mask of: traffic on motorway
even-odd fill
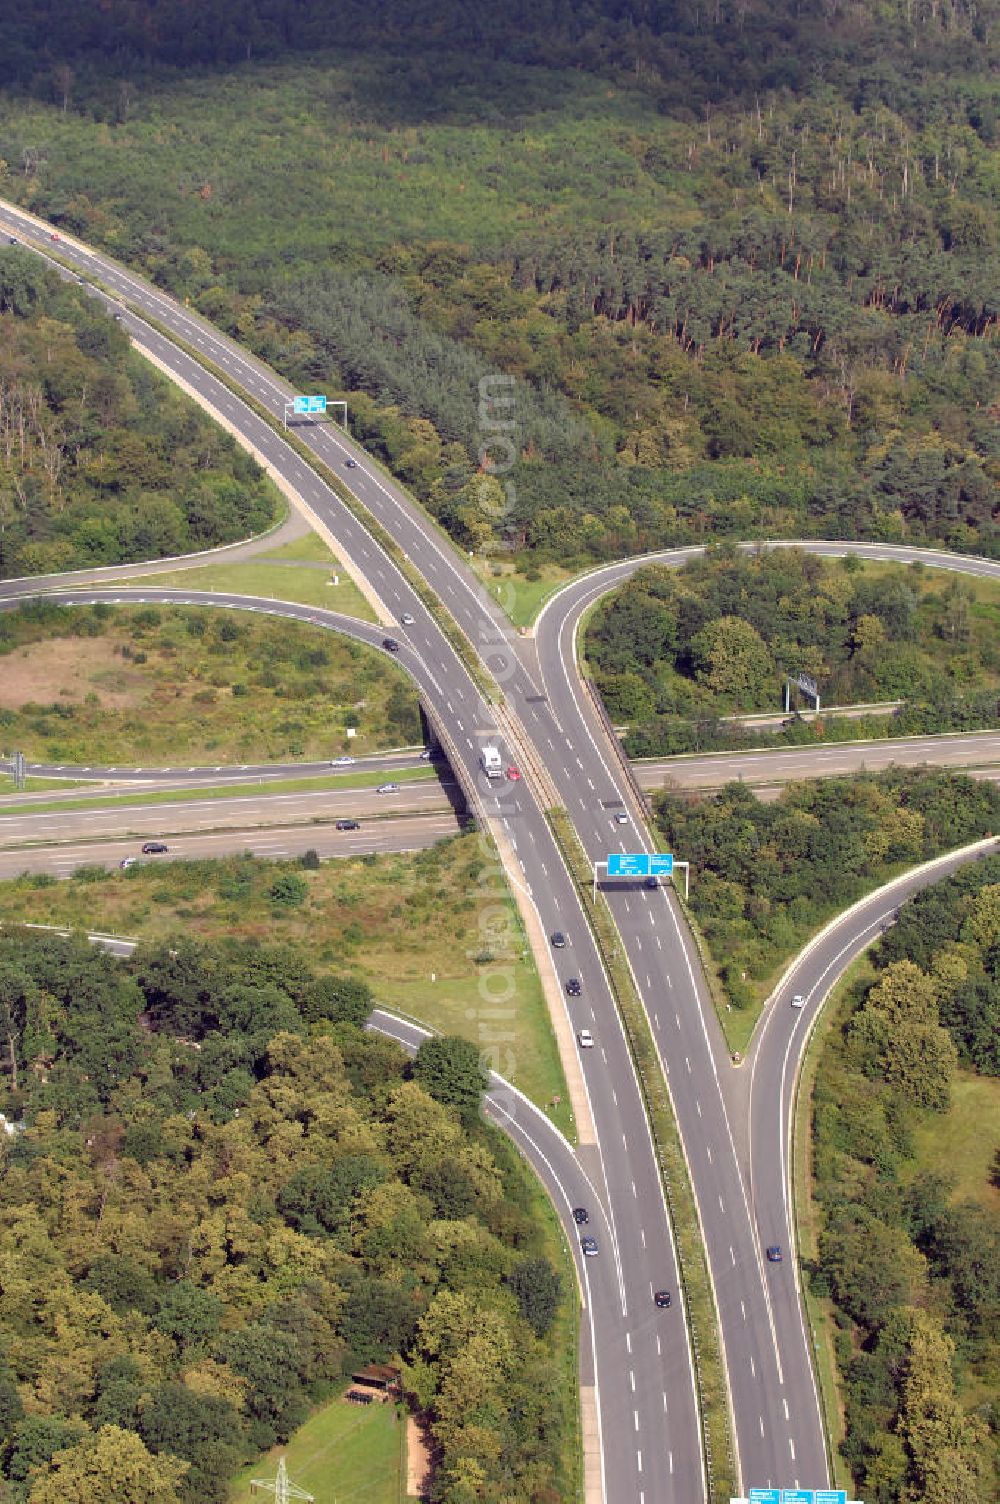
[[[646,560],[629,560],[575,582],[547,604],[530,640],[521,638],[416,505],[341,434],[319,428],[302,431],[302,440],[326,466],[350,470],[349,486],[445,603],[503,692],[503,705],[487,700],[408,581],[330,485],[230,390],[142,317],[150,314],[279,416],[289,389],[268,369],[181,306],[104,258],[65,240],[60,252],[123,299],[122,321],[138,342],[220,414],[329,530],[380,601],[397,637],[368,626],[375,645],[397,654],[418,685],[454,771],[497,842],[546,978],[551,978],[550,1005],[580,1123],[579,1163],[592,1167],[590,1200],[561,1207],[576,1247],[593,1342],[581,1369],[584,1390],[592,1395],[601,1496],[611,1500],[703,1499],[709,1482],[685,1305],[660,1175],[641,1091],[604,963],[544,812],[554,802],[566,809],[591,863],[651,845],[638,788],[580,681],[575,660],[576,627],[587,605]],[[859,910],[815,981],[797,977],[786,1008],[770,1010],[753,1046],[749,1106],[729,1059],[680,906],[670,889],[607,882],[606,896],[655,1039],[675,1112],[704,1236],[728,1377],[735,1454],[710,1461],[744,1486],[817,1486],[828,1480],[826,1441],[797,1276],[787,1178],[788,1107],[808,1026],[840,955],[863,943],[875,911]],[[367,638],[364,625],[331,613],[216,595],[211,604],[301,614],[316,624]],[[483,775],[479,751],[486,739],[522,777],[495,782]],[[975,573],[1000,572],[1000,566],[943,555],[932,560]],[[851,551],[907,558],[919,551],[852,544]],[[8,582],[8,600],[37,592],[38,582]],[[146,588],[143,599],[196,599]],[[815,551],[843,554],[847,544],[815,544]],[[109,599],[91,590],[64,598]],[[657,557],[677,563],[692,550]],[[22,229],[31,221],[5,210]]]

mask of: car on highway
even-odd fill
[[[800,994],[795,994],[791,1000],[791,1007],[794,1009],[800,1009],[804,1007],[806,1002],[804,995]]]
[[[10,244],[17,244],[18,242],[16,237],[11,235],[8,238]]]
[[[348,458],[345,462],[345,467],[350,469],[357,467],[358,462],[352,458]]]
[[[506,776],[509,781],[519,781],[521,778],[521,774],[518,768],[512,765],[507,770]]]
[[[581,1246],[584,1256],[593,1257],[598,1255],[598,1246],[595,1238],[591,1236],[584,1236],[581,1240]]]
[[[567,943],[565,935],[560,931],[556,931],[551,934],[550,939],[551,943],[554,948],[564,948]]]
[[[355,757],[348,755],[341,755],[331,760],[330,766],[352,766],[355,762]]]
[[[573,997],[577,997],[581,996],[582,990],[580,979],[575,977],[570,977],[565,984],[565,989],[568,996]]]
[[[387,782],[377,786],[376,793],[380,795],[399,792],[400,786],[398,782]]]
[[[119,863],[119,868],[122,870],[127,870],[137,863],[137,858],[129,856],[123,859]]]
[[[399,644],[397,640],[391,637],[384,637],[382,643],[384,650],[395,653],[399,651]]]
[[[360,822],[355,819],[347,818],[337,819],[334,828],[338,831],[351,831],[360,829]]]
[[[410,612],[403,612],[400,617],[401,624],[407,626],[415,624],[415,618]]]
[[[160,854],[168,852],[168,847],[166,843],[156,840],[150,840],[142,844],[142,854]]]
[[[55,242],[60,240],[59,234],[55,232],[51,232],[50,237],[51,241]]]
[[[430,748],[424,748],[419,755],[421,760],[430,761],[434,755],[434,749]]]
[[[593,1048],[594,1044],[594,1040],[592,1032],[587,1028],[583,1028],[578,1031],[577,1037],[581,1049],[586,1049]]]
[[[660,1309],[665,1309],[670,1308],[672,1301],[672,1297],[670,1291],[666,1290],[657,1290],[654,1294],[654,1302],[656,1307]]]
[[[621,810],[614,815],[615,823],[622,825],[629,823],[629,817],[627,811]]]
[[[650,875],[645,878],[644,885],[647,889],[656,890],[660,885],[658,877]]]
[[[766,1248],[766,1256],[768,1261],[774,1263],[782,1262],[783,1258],[783,1254],[780,1245],[772,1245]]]
[[[574,1208],[572,1213],[574,1221],[578,1225],[586,1225],[589,1221],[589,1211],[583,1206]]]

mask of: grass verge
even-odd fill
[[[605,962],[644,1097],[674,1233],[694,1352],[710,1499],[721,1504],[737,1493],[727,1391],[719,1341],[717,1315],[694,1197],[667,1088],[646,1013],[637,992],[609,910],[602,894],[595,903],[592,894],[592,870],[564,809],[549,810],[549,822],[578,890]]]
[[[476,555],[469,563],[481,581],[508,616],[515,627],[530,626],[547,600],[564,584],[578,577],[578,571],[572,571],[550,563],[532,566],[530,577],[508,562],[489,555]]]
[[[154,805],[181,800],[185,803],[241,797],[258,794],[265,787],[269,794],[316,792],[374,788],[386,780],[385,771],[379,772],[269,780],[263,778],[250,782],[225,785],[131,793],[128,789],[113,795],[96,796],[92,799],[74,799],[71,804],[74,812],[84,809],[110,809],[126,803],[130,806]],[[65,809],[67,801],[39,801],[28,804],[3,806],[0,812],[3,816],[40,814]],[[433,767],[393,770],[392,781],[403,783],[427,781],[436,777]]]
[[[311,871],[294,860],[255,859],[242,854],[215,860],[178,859],[158,867],[140,862],[126,873],[86,870],[59,882],[36,874],[0,882],[0,917],[9,922],[34,922],[163,942],[182,931],[193,939],[304,946],[317,971],[347,972],[368,982],[377,1000],[434,1030],[462,1035],[483,1048],[497,1030],[495,980],[502,978],[504,1047],[496,1067],[544,1111],[555,1095],[562,1100],[550,1116],[571,1137],[567,1091],[538,975],[512,899],[475,831],[445,839],[422,851],[338,857]],[[289,908],[273,897],[274,880],[285,871],[299,874],[308,888],[301,903]],[[502,956],[495,936],[505,937]]]
[[[376,1403],[366,1407],[349,1403],[339,1396],[319,1408],[292,1436],[240,1472],[230,1485],[229,1504],[259,1504],[262,1494],[251,1489],[252,1478],[274,1479],[280,1457],[284,1455],[290,1480],[319,1500],[362,1501],[368,1504],[397,1504],[405,1495],[405,1475],[400,1464],[406,1453],[399,1435],[405,1423],[396,1405]]]
[[[802,1294],[811,1338],[811,1354],[818,1385],[828,1454],[834,1485],[853,1494],[853,1479],[839,1449],[845,1433],[835,1348],[835,1315],[833,1302],[812,1292],[807,1271],[818,1258],[819,1224],[818,1208],[813,1195],[812,1105],[814,1084],[823,1048],[836,1019],[838,999],[859,980],[871,980],[874,975],[868,956],[863,954],[848,968],[826,1002],[811,1035],[798,1077],[793,1115],[792,1162],[793,1200]]]
[[[502,694],[474,648],[437,596],[392,536],[328,466],[291,430],[285,430],[271,412],[223,370],[142,310],[136,310],[142,318],[232,392],[283,439],[337,495],[390,557],[418,595],[449,641],[487,702],[502,701]],[[394,485],[400,484],[395,477],[390,477]]]
[[[220,565],[203,565],[146,576],[132,576],[110,583],[111,589],[120,584],[122,589],[141,590],[145,587],[161,589],[226,592],[315,606],[336,611],[355,618],[374,621],[376,615],[354,583],[334,558],[329,554],[330,572],[294,567],[297,562],[305,564],[313,561],[281,559],[275,554],[271,559],[260,555],[251,561]],[[338,584],[330,583],[335,574]]]
[[[14,794],[20,792],[37,793],[52,789],[69,790],[77,789],[86,786],[86,780],[65,780],[53,778],[27,777],[22,788],[18,790],[12,776],[0,773],[0,795]]]

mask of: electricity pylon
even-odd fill
[[[287,1475],[285,1459],[281,1457],[278,1464],[277,1475],[275,1481],[255,1479],[251,1481],[251,1490],[260,1490],[273,1494],[277,1504],[288,1504],[292,1500],[308,1501],[308,1504],[314,1504],[314,1496],[291,1483]]]

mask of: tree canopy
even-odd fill
[[[316,975],[300,954],[279,946],[202,945],[180,937],[121,962],[80,939],[7,927],[0,935],[0,1107],[17,1129],[0,1140],[0,1350],[0,1474],[12,1497],[29,1504],[114,1498],[141,1504],[181,1504],[224,1498],[234,1469],[287,1436],[362,1360],[393,1360],[429,1415],[440,1456],[438,1498],[460,1500],[464,1459],[476,1456],[481,1499],[561,1495],[560,1460],[572,1409],[550,1329],[564,1296],[531,1213],[537,1193],[516,1154],[475,1111],[480,1087],[450,1040],[426,1089],[402,1050],[360,1030],[372,998],[354,979]]]

